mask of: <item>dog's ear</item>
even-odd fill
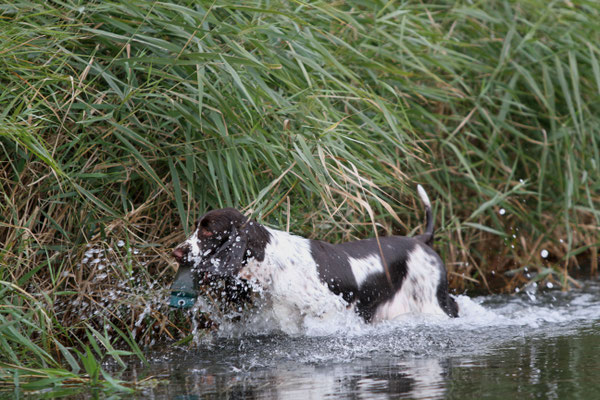
[[[222,275],[233,275],[241,268],[244,260],[244,256],[248,245],[248,231],[243,229],[239,231],[235,226],[232,226],[228,240],[217,249],[210,258],[209,263],[209,271]]]

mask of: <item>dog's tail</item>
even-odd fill
[[[434,236],[434,222],[432,213],[431,208],[431,203],[429,198],[426,192],[423,187],[419,184],[417,188],[418,193],[423,203],[425,208],[426,218],[426,230],[424,234],[416,236],[416,237],[430,246],[433,244]]]

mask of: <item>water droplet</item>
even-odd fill
[[[506,211],[504,208],[502,208],[499,210],[499,214],[501,215],[505,215]]]

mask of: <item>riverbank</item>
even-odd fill
[[[102,360],[121,357],[123,349],[144,359],[142,348],[162,340],[173,342],[199,329],[210,328],[210,318],[192,321],[170,311],[162,301],[175,269],[169,251],[190,232],[194,220],[209,209],[234,205],[266,225],[333,242],[390,234],[411,235],[423,231],[424,215],[414,187],[423,183],[431,197],[436,221],[436,248],[447,264],[453,293],[513,293],[531,283],[571,289],[579,276],[597,276],[600,209],[600,93],[599,7],[594,3],[522,1],[514,4],[408,3],[259,3],[242,6],[234,2],[107,2],[81,4],[15,1],[0,6],[0,175],[2,191],[0,209],[0,327],[1,381],[8,385],[62,385],[82,383],[124,388],[102,371]]]

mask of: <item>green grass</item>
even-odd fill
[[[383,2],[365,1],[332,2],[124,1],[91,2],[65,1],[16,1],[0,3],[0,244],[0,350],[0,362],[13,365],[0,380],[18,382],[19,368],[66,369],[72,374],[111,383],[89,365],[92,372],[83,372],[86,359],[118,356],[117,343],[142,356],[136,344],[147,345],[170,336],[177,340],[190,334],[160,302],[174,270],[168,251],[189,232],[194,220],[210,208],[238,206],[264,223],[311,237],[339,241],[393,233],[412,234],[421,231],[424,219],[414,186],[424,183],[434,204],[438,233],[436,247],[448,264],[453,289],[510,291],[528,281],[524,268],[568,288],[578,267],[596,272],[600,213],[600,7],[596,1]],[[100,249],[104,252],[103,271],[85,253]],[[550,251],[547,260],[540,257],[541,249]]]

